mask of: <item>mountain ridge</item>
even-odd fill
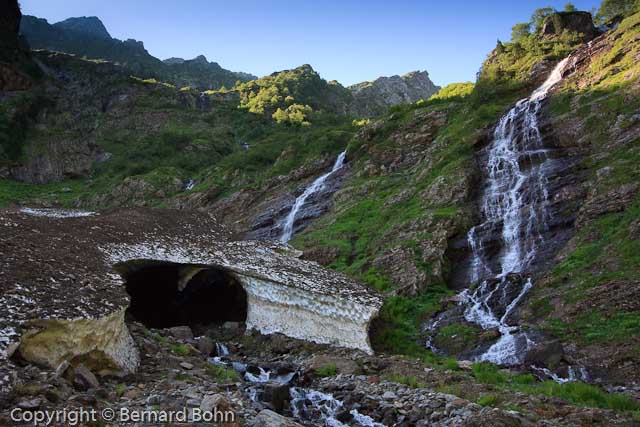
[[[24,15],[20,25],[20,32],[32,48],[70,53],[94,59],[103,59],[121,64],[143,78],[154,78],[168,82],[180,87],[191,86],[201,90],[216,89],[225,86],[233,86],[238,80],[247,81],[256,77],[246,73],[230,71],[220,67],[218,63],[205,61],[204,67],[194,68],[193,63],[188,61],[167,64],[149,53],[145,48],[143,42],[134,39],[120,40],[111,37],[101,20],[96,17],[82,17],[70,18],[52,25],[45,19]],[[196,57],[196,63],[201,63],[200,57]]]

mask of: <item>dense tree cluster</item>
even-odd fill
[[[309,124],[309,119],[314,111],[338,112],[340,105],[344,106],[350,95],[347,89],[336,83],[324,81],[309,65],[304,65],[297,68],[280,72],[244,83],[237,84],[234,89],[240,93],[240,108],[245,109],[252,113],[271,116],[278,123],[305,125]]]
[[[640,11],[640,0],[603,0],[603,1],[596,15],[597,23],[605,24],[613,18],[621,17],[625,17],[637,11]]]

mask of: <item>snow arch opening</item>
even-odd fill
[[[121,262],[116,268],[124,278],[127,292],[130,297],[130,304],[127,310],[128,315],[148,327],[155,328],[163,328],[186,325],[190,326],[222,323],[227,321],[244,322],[247,316],[247,295],[243,287],[233,274],[226,270],[209,266],[148,261]]]

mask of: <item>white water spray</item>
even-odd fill
[[[343,167],[346,154],[346,150],[338,156],[331,171],[319,177],[296,199],[292,208],[285,220],[283,228],[283,232],[279,240],[283,242],[287,242],[292,238],[294,231],[294,223],[299,210],[305,203],[308,197],[317,192],[323,189],[326,179],[334,173]]]
[[[519,101],[499,122],[495,130],[493,140],[488,149],[488,178],[482,201],[483,223],[472,228],[466,237],[472,252],[471,270],[469,276],[471,283],[483,280],[473,293],[467,290],[461,293],[461,302],[467,305],[464,315],[466,320],[478,324],[484,329],[497,328],[501,334],[500,339],[478,358],[500,364],[519,364],[532,342],[528,336],[517,327],[508,325],[508,318],[533,285],[530,278],[508,275],[525,273],[533,260],[542,241],[542,233],[546,230],[548,197],[547,155],[538,126],[538,117],[542,102],[547,96],[550,89],[562,79],[562,72],[569,58],[560,62],[541,86],[534,91],[530,97]],[[489,265],[483,241],[495,229],[501,230],[501,250],[499,254],[498,271],[493,271]],[[502,315],[496,310],[505,307]]]

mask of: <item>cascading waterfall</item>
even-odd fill
[[[542,102],[552,87],[562,79],[562,72],[569,58],[558,64],[543,85],[536,89],[530,97],[519,101],[499,122],[488,150],[488,177],[482,199],[482,214],[485,221],[468,231],[467,239],[472,252],[471,270],[469,274],[470,283],[481,282],[474,291],[466,290],[461,293],[461,302],[466,305],[465,320],[479,324],[483,329],[497,328],[502,337],[477,359],[507,365],[520,364],[532,342],[526,333],[508,323],[509,317],[533,284],[530,277],[525,276],[543,240],[542,235],[547,225],[548,181],[548,154],[544,147],[538,125],[538,117]],[[488,244],[497,233],[500,239],[500,248],[497,265],[489,263]]]
[[[326,179],[334,173],[343,167],[346,154],[346,151],[342,151],[337,158],[331,171],[319,177],[308,187],[305,190],[295,201],[290,211],[285,220],[282,234],[279,240],[283,242],[288,242],[293,236],[295,220],[298,212],[305,203],[308,197],[317,192],[323,189]]]

